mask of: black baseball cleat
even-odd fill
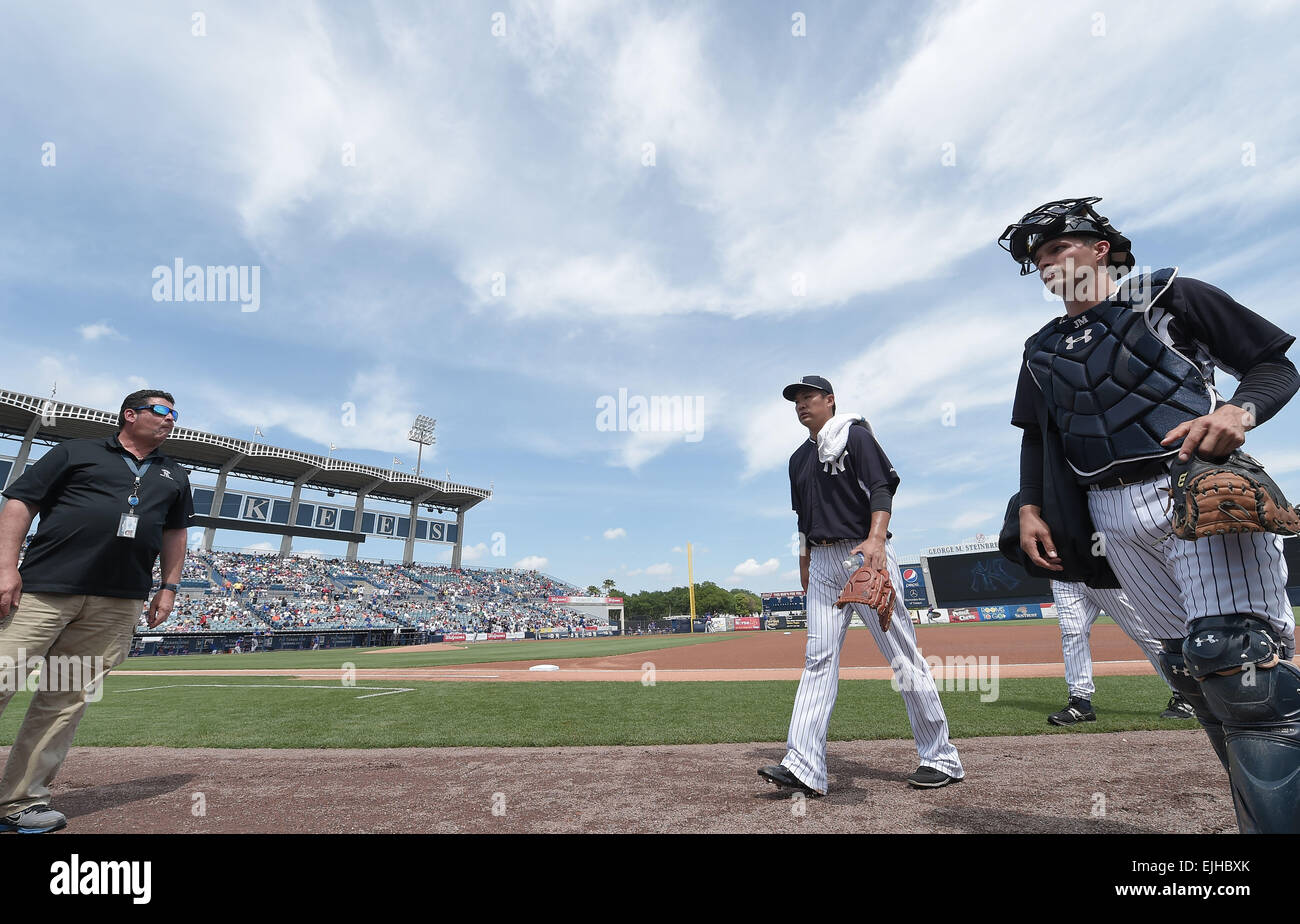
[[[1161,713],[1160,718],[1165,719],[1191,719],[1195,718],[1194,712],[1190,704],[1179,693],[1173,693],[1165,710]]]
[[[757,771],[760,777],[781,788],[792,789],[803,792],[809,795],[821,797],[820,793],[805,784],[787,768],[783,764],[764,766]]]
[[[913,788],[937,788],[954,783],[961,782],[961,778],[955,778],[936,768],[922,765],[906,779]]]
[[[1096,722],[1096,716],[1089,700],[1071,697],[1065,708],[1048,716],[1049,724],[1060,726],[1070,726],[1085,722]]]

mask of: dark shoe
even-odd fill
[[[65,828],[68,820],[61,812],[50,809],[48,805],[41,804],[29,807],[19,812],[0,818],[0,831],[16,831],[20,833],[47,833]]]
[[[961,778],[953,777],[933,767],[923,765],[907,778],[910,785],[915,788],[937,788],[961,781]]]
[[[1096,721],[1096,716],[1091,706],[1091,701],[1072,697],[1063,710],[1049,715],[1048,720],[1049,724],[1060,726],[1070,726],[1084,722],[1091,722]]]
[[[779,787],[797,790],[813,796],[821,796],[818,792],[805,784],[782,764],[764,766],[757,771],[760,777]]]
[[[1190,704],[1179,694],[1175,693],[1170,699],[1166,709],[1161,713],[1160,717],[1164,719],[1191,719],[1195,718],[1194,712]]]

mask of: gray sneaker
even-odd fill
[[[0,817],[0,832],[13,831],[24,834],[53,832],[66,827],[68,819],[61,813],[51,809],[48,805],[38,804],[8,816]]]

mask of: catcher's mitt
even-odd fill
[[[1194,456],[1185,462],[1175,458],[1171,466],[1171,493],[1173,508],[1173,534],[1181,539],[1194,540],[1207,536],[1236,533],[1259,532],[1293,535],[1300,531],[1300,514],[1288,503],[1277,484],[1268,476],[1259,461],[1237,449],[1225,459],[1214,461]]]
[[[888,631],[893,614],[895,599],[895,591],[887,571],[883,569],[874,569],[866,564],[854,572],[844,587],[834,606],[841,607],[849,603],[866,605],[877,612],[882,631]]]

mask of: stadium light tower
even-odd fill
[[[408,440],[418,444],[417,461],[417,477],[420,476],[422,457],[422,450],[425,445],[432,445],[437,441],[434,432],[437,421],[424,415],[418,415],[408,434]]]

